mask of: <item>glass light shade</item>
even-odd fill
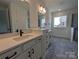
[[[45,8],[41,6],[39,7],[39,11],[41,14],[45,14],[46,12]]]

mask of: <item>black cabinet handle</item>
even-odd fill
[[[4,58],[6,59],[11,59],[8,57],[8,56]]]
[[[40,40],[42,39],[37,39]]]
[[[32,54],[34,54],[34,49],[32,48],[31,52],[32,50]]]
[[[16,52],[15,51],[13,55],[9,57],[10,56],[5,57],[5,59],[10,59],[16,55],[18,53]]]
[[[29,50],[28,53],[29,54],[28,57],[31,57],[31,54]]]

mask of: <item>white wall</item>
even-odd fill
[[[23,8],[20,7],[24,7],[24,5],[21,6],[20,4],[19,4],[20,2],[15,3],[15,2],[10,4],[10,14],[11,14],[12,28],[13,29],[13,32],[18,28],[19,29],[19,28],[26,29],[27,27],[26,27],[28,25],[28,23],[25,23],[25,21],[24,20],[26,16],[25,15],[27,15],[27,12],[25,12],[25,10]],[[30,0],[28,2],[29,3],[29,11],[30,11],[30,16],[29,17],[30,17],[30,27],[34,28],[33,27],[38,27],[38,12],[39,10],[38,10],[39,5],[45,5],[41,1],[38,0]],[[48,14],[46,13],[46,20],[48,20]],[[24,13],[23,15],[22,13]],[[19,7],[18,7],[19,6]],[[26,25],[25,25],[26,24]]]
[[[38,15],[37,4],[37,0],[29,0],[30,10],[30,27],[38,27]]]
[[[45,18],[47,25],[46,24],[47,29],[51,29],[51,22],[49,10],[45,10],[47,11],[45,15]]]
[[[39,6],[41,5],[45,7],[46,7],[44,3],[42,1],[38,0],[29,0],[30,8],[30,26],[33,27],[38,27],[38,18]],[[45,13],[46,21],[47,23],[49,19],[48,20],[49,16],[48,13],[48,9],[46,15]]]
[[[70,39],[71,37],[71,25],[72,17],[72,13],[77,13],[78,9],[77,11],[77,8],[73,8],[75,9],[66,10],[58,12],[55,12],[51,14],[52,16],[52,23],[51,21],[52,26],[51,27],[53,31],[53,36],[62,37]],[[62,16],[63,15],[67,15],[68,19],[67,17],[67,27],[65,28],[55,28],[53,27],[54,23],[53,18],[56,16]]]

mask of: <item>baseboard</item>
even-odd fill
[[[69,38],[65,37],[53,36],[51,37],[56,38],[60,38],[70,40]]]

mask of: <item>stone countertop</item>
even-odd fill
[[[19,41],[16,41],[13,39],[19,37],[19,35],[11,37],[5,38],[0,39],[0,54],[1,54],[7,51],[12,48],[22,44],[25,43],[26,43],[31,40],[37,37],[42,36],[42,33],[37,32],[39,33],[34,32],[32,33],[22,34],[25,35],[34,35],[30,37]]]

